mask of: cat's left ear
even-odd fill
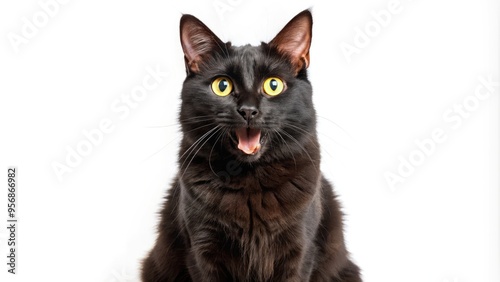
[[[312,16],[310,10],[304,10],[292,19],[288,23],[269,44],[272,48],[276,48],[281,53],[290,58],[297,74],[302,68],[308,68],[310,59],[309,52],[311,43],[312,33]]]
[[[195,17],[191,15],[186,14],[182,16],[180,23],[180,36],[182,48],[185,56],[186,67],[188,72],[198,73],[200,70],[200,65],[210,54],[216,50],[222,50],[225,45],[205,24]]]

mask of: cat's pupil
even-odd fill
[[[220,91],[223,92],[225,91],[228,86],[228,82],[226,80],[222,80],[220,81],[218,86]]]
[[[273,78],[270,82],[270,88],[274,91],[276,90],[278,86],[278,82],[274,79]]]

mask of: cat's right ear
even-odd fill
[[[282,54],[289,58],[297,73],[303,68],[308,68],[310,59],[309,52],[311,43],[312,33],[312,16],[310,10],[304,10],[292,19],[288,23],[269,44],[272,47]]]
[[[180,37],[186,65],[186,70],[189,74],[190,72],[197,73],[200,71],[200,65],[203,60],[210,53],[219,48],[222,50],[224,44],[208,27],[195,17],[191,15],[186,14],[182,16],[180,23]]]

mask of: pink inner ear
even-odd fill
[[[271,46],[276,48],[281,52],[291,58],[293,64],[295,65],[296,71],[298,71],[303,67],[309,67],[309,51],[312,34],[311,30],[312,28],[312,18],[310,12],[306,10],[302,12],[292,19],[278,34],[270,43]]]
[[[290,36],[289,42],[282,45],[278,48],[282,47],[281,51],[290,54],[294,61],[299,61],[304,60],[307,68],[309,64],[309,54],[310,42],[311,38],[309,33],[301,32],[305,29],[297,29],[295,33]]]
[[[192,45],[189,35],[187,33],[183,33],[182,36],[182,43],[183,51],[188,61],[190,62],[194,60],[198,57],[197,53],[193,47],[193,43]]]
[[[208,32],[201,27],[192,23],[187,23],[183,28],[181,37],[182,41],[183,50],[189,62],[198,61],[203,53],[210,51],[211,43],[212,39],[210,34],[206,34]]]
[[[185,15],[181,20],[180,33],[181,31],[181,43],[185,57],[186,57],[187,63],[190,69],[195,72],[199,71],[199,62],[203,59],[203,55],[212,50],[218,44],[223,44],[202,22],[190,15]]]

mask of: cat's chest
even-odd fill
[[[260,230],[267,233],[279,233],[281,229],[301,219],[300,214],[307,209],[318,189],[318,181],[319,177],[312,173],[306,173],[302,170],[292,173],[284,168],[264,169],[256,169],[252,170],[241,168],[238,173],[226,178],[215,176],[209,173],[201,174],[184,181],[183,189],[186,196],[184,200],[188,206],[197,206],[197,211],[203,211],[204,215],[209,215],[228,228],[233,228],[241,232],[254,232]]]

